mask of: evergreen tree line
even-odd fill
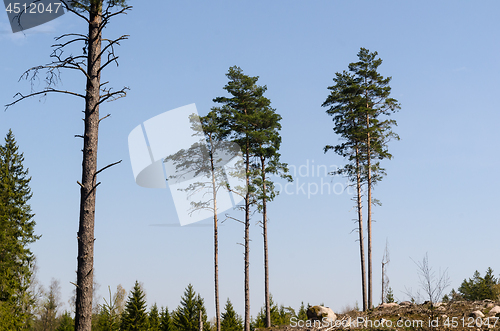
[[[465,300],[470,301],[476,301],[488,299],[491,300],[500,300],[500,279],[494,277],[494,270],[489,266],[484,276],[481,276],[480,272],[476,270],[472,278],[464,279],[457,291],[453,288],[450,293],[444,296],[443,300],[444,302]]]
[[[175,310],[170,310],[166,307],[158,307],[156,303],[148,309],[145,293],[140,283],[136,281],[126,299],[124,289],[119,285],[115,293],[110,293],[109,299],[104,299],[104,303],[95,310],[92,319],[92,330],[101,331],[216,331],[216,320],[208,321],[204,300],[194,289],[192,285],[188,285],[181,298],[179,306]],[[74,331],[74,319],[69,311],[58,313],[61,305],[60,296],[59,282],[53,280],[48,290],[38,304],[29,327],[25,330],[42,331]],[[271,320],[273,325],[289,325],[291,317],[307,320],[306,309],[303,303],[297,313],[290,307],[278,306],[270,295]],[[220,326],[222,331],[243,331],[243,318],[235,311],[231,302],[228,298],[221,316]],[[265,304],[261,309],[256,318],[251,320],[251,328],[264,327],[266,323]]]

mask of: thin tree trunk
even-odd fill
[[[265,280],[265,297],[266,319],[266,327],[269,328],[271,327],[270,302],[269,299],[270,294],[269,291],[269,277],[268,254],[268,248],[267,225],[267,213],[266,184],[265,161],[263,157],[261,157],[263,188],[263,202],[262,200],[263,208],[263,230],[264,252],[264,258]]]
[[[361,180],[360,155],[358,147],[356,145],[356,170],[357,184],[356,182],[357,190],[357,199],[358,221],[359,238],[360,246],[361,274],[362,274],[362,291],[363,307],[363,311],[366,311],[367,307],[366,284],[365,257],[364,241],[363,230],[362,206],[361,191]]]
[[[247,136],[246,149],[246,181],[247,189],[245,201],[245,239],[244,237],[245,245],[245,251],[244,255],[245,263],[245,271],[244,269],[245,277],[244,283],[245,289],[245,316],[244,331],[250,331],[250,313],[249,278],[249,243],[250,213],[250,196],[249,185],[250,187],[249,175],[250,167],[249,169],[250,155],[248,138]]]
[[[371,155],[370,136],[369,129],[370,121],[368,113],[366,117],[367,133],[367,171],[368,201],[367,207],[368,209],[367,223],[368,241],[368,308],[371,309],[372,307],[372,245],[371,238],[372,240],[371,231],[371,208],[372,204],[371,191],[372,187],[371,168]]]
[[[213,151],[213,142],[210,136],[210,142],[212,146],[212,152],[210,155],[211,166],[212,178],[213,202],[214,220],[214,278],[215,286],[214,284],[215,292],[215,297],[216,319],[216,331],[220,331],[220,319],[219,296],[219,291],[218,268],[218,229],[217,206],[217,196],[215,175]]]
[[[381,303],[384,303],[384,284],[385,286],[384,281],[384,263],[382,260],[382,278],[381,278],[382,280],[381,285],[382,283],[381,292]]]
[[[100,92],[101,40],[102,9],[99,1],[90,1],[90,16],[87,67],[88,78],[86,88],[85,120],[82,171],[79,229],[77,237],[78,242],[76,303],[75,326],[75,331],[90,331],[92,318],[93,272],[94,240],[94,231],[96,188],[97,155],[98,141],[99,111]]]

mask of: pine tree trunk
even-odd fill
[[[250,214],[250,193],[249,189],[250,185],[250,177],[249,179],[250,171],[250,154],[248,138],[247,137],[246,150],[246,184],[247,189],[245,201],[245,239],[244,237],[245,245],[245,252],[244,256],[245,262],[245,278],[244,282],[245,290],[245,314],[244,331],[250,331],[250,313],[249,278],[249,242]]]
[[[372,204],[371,191],[372,187],[371,168],[371,156],[370,135],[369,131],[367,131],[367,170],[368,202],[367,206],[368,210],[367,222],[368,242],[368,308],[371,309],[372,307],[372,245],[371,238],[372,240],[371,231],[371,208]],[[366,119],[367,130],[369,129],[370,121],[368,113]]]
[[[262,200],[263,208],[263,230],[264,252],[264,258],[265,280],[265,297],[266,319],[266,327],[269,328],[271,327],[270,302],[269,301],[269,277],[268,254],[268,248],[267,225],[267,214],[266,183],[265,162],[263,157],[261,157],[263,188],[263,202]]]
[[[86,87],[85,120],[82,171],[79,229],[77,237],[78,242],[76,303],[75,326],[75,331],[90,331],[92,319],[93,271],[95,206],[96,196],[96,183],[98,136],[100,88],[101,40],[102,9],[99,1],[90,1],[90,8],[89,39],[88,46],[87,69],[88,77]]]
[[[360,155],[358,147],[356,145],[356,170],[357,184],[356,182],[357,190],[357,199],[358,221],[359,238],[360,248],[361,271],[362,277],[362,293],[363,307],[363,311],[366,311],[367,307],[366,273],[365,268],[365,255],[363,229],[362,207],[361,190],[362,185],[361,180]]]
[[[215,298],[216,320],[216,331],[220,331],[220,319],[219,296],[219,290],[218,267],[218,228],[217,205],[217,197],[216,184],[214,164],[213,149],[213,143],[210,137],[210,142],[212,145],[212,152],[210,156],[212,177],[213,202],[214,220],[214,278],[215,286],[214,284],[215,294]]]

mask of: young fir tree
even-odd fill
[[[160,331],[173,331],[175,330],[173,324],[171,315],[169,312],[168,307],[164,307],[166,308],[162,308],[160,314]]]
[[[303,302],[301,302],[301,305],[299,310],[297,314],[297,319],[300,320],[304,320],[304,321],[308,319],[307,314],[307,310]]]
[[[160,331],[160,317],[158,309],[156,303],[152,306],[148,316],[149,326],[149,331]]]
[[[272,295],[270,295],[269,300],[270,309],[271,325],[274,326],[278,326],[283,325],[289,323],[290,318],[294,316],[295,312],[290,308],[285,308],[282,304],[279,308],[277,304],[278,303],[274,303]],[[267,322],[266,321],[267,318],[266,313],[266,306],[265,304],[257,315],[253,325],[254,328],[266,327]]]
[[[221,330],[224,331],[242,331],[243,329],[243,321],[241,317],[237,314],[231,302],[228,297],[224,310],[225,310],[223,314],[222,312],[221,319]]]
[[[244,284],[245,304],[244,331],[250,331],[250,299],[249,282],[250,222],[251,208],[255,201],[255,189],[252,183],[253,178],[252,173],[254,170],[251,164],[252,159],[256,154],[255,152],[256,144],[255,140],[257,133],[255,124],[258,120],[259,112],[266,109],[270,106],[270,100],[264,96],[267,87],[257,85],[258,77],[253,77],[245,75],[240,67],[232,66],[226,75],[230,81],[223,88],[232,96],[228,97],[216,97],[213,101],[223,105],[212,109],[221,114],[221,118],[227,121],[229,131],[228,138],[239,145],[243,155],[245,171],[245,189],[240,193],[244,200],[244,204],[241,208],[244,212],[244,219],[242,222],[245,228],[244,237]],[[234,187],[230,189],[238,194]]]
[[[58,327],[54,330],[57,331],[74,331],[74,320],[69,312],[66,311],[59,317],[58,322]],[[103,330],[111,330],[109,329],[100,329]]]
[[[31,318],[34,301],[33,295],[29,289],[32,281],[34,262],[35,257],[28,246],[40,238],[34,231],[35,224],[34,215],[29,204],[32,194],[29,185],[31,179],[28,175],[28,170],[23,167],[24,155],[19,150],[13,134],[9,129],[4,145],[0,145],[0,274],[0,323],[8,328],[15,329],[26,326]]]
[[[199,294],[195,293],[193,286],[189,284],[185,291],[180,304],[173,314],[172,319],[173,325],[177,330],[188,331],[199,331],[200,312],[203,325],[203,329],[206,331],[210,331],[210,325],[207,321],[207,317],[206,310],[204,306],[204,301]]]
[[[148,330],[148,316],[146,312],[146,306],[145,295],[137,280],[134,286],[130,293],[125,306],[125,310],[123,313],[121,324],[121,330],[126,331],[137,331]]]
[[[101,305],[99,313],[97,319],[97,326],[99,330],[115,331],[119,330],[120,316],[122,307],[118,306],[122,304],[121,302],[125,297],[126,293],[122,287],[119,284],[117,287],[117,292],[113,295],[112,295],[110,287],[108,287],[109,293],[109,301],[104,299],[105,304]]]

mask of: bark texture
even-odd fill
[[[360,166],[360,155],[358,146],[356,146],[356,169],[357,167],[356,175],[357,183],[356,181],[357,191],[357,199],[358,221],[358,226],[360,249],[361,272],[362,274],[362,293],[363,307],[363,311],[367,311],[367,290],[366,286],[365,255],[363,228],[362,208],[361,189],[362,183],[361,179]]]
[[[245,303],[245,310],[244,331],[250,331],[250,304],[249,281],[249,244],[250,240],[249,236],[250,220],[250,189],[249,191],[250,183],[250,145],[247,137],[246,150],[246,182],[247,190],[245,200],[245,235],[244,242],[245,250],[244,257],[245,263],[244,271]]]
[[[84,139],[83,154],[80,209],[78,239],[78,255],[75,326],[75,331],[90,331],[92,319],[93,271],[94,243],[94,231],[96,188],[97,156],[99,119],[101,48],[102,7],[96,2],[91,2],[87,64],[87,72],[88,76],[86,86]]]
[[[271,323],[269,287],[269,275],[268,252],[268,246],[267,223],[267,215],[266,182],[265,161],[263,157],[261,157],[261,163],[262,167],[261,169],[263,184],[263,202],[262,208],[263,216],[263,230],[264,252],[264,259],[265,281],[265,298],[266,320],[266,327],[269,328],[271,327]]]

